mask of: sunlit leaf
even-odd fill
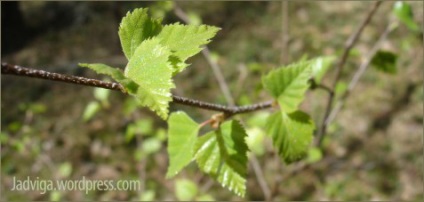
[[[394,53],[393,52],[380,50],[381,51],[378,51],[372,59],[371,64],[374,67],[378,70],[387,73],[392,74],[396,74],[397,72],[396,64],[398,56]]]
[[[247,154],[248,148],[244,140],[247,135],[243,127],[236,121],[232,120],[223,123],[217,130],[200,137],[196,145],[195,151],[197,151],[195,156],[197,164],[202,171],[209,174],[213,177],[224,187],[226,187],[238,195],[243,196],[245,195],[246,188],[247,164]]]
[[[166,177],[171,177],[175,176],[178,172],[191,162],[194,156],[194,148],[196,143],[197,137],[200,127],[197,123],[192,120],[188,115],[183,112],[176,112],[172,113],[168,120],[169,129],[168,146],[168,154],[170,161]]]
[[[198,139],[195,146],[195,153],[196,151],[195,157],[196,161],[199,166],[199,167],[203,172],[216,175],[221,161],[220,149],[219,148],[216,137],[215,132],[210,132],[206,134],[198,138]]]
[[[261,128],[257,127],[251,127],[253,128],[248,128],[246,131],[248,135],[247,139],[246,137],[246,142],[252,153],[259,156],[264,154],[265,153],[264,142],[265,133]]]
[[[413,19],[413,14],[412,9],[408,2],[400,1],[398,1],[394,4],[393,11],[396,17],[410,29],[410,30],[415,31],[419,31],[420,29],[416,22]]]
[[[268,118],[268,122],[266,127],[268,135],[270,135],[273,141],[273,145],[277,150],[279,154],[284,160],[287,164],[301,159],[305,157],[308,151],[308,148],[312,140],[313,135],[313,131],[315,127],[313,122],[307,114],[300,111],[296,111],[288,114],[281,112],[276,112]]]
[[[277,99],[279,104],[282,111],[289,113],[297,110],[298,105],[303,101],[305,93],[309,86],[308,81],[311,76],[311,67],[310,62],[305,61],[293,64],[286,67],[282,67],[272,71],[261,80],[265,89],[270,92],[273,97]]]
[[[139,87],[134,95],[137,97],[142,106],[146,106],[157,113],[161,118],[166,119],[168,115],[168,109],[169,103],[172,99],[170,90],[175,87],[172,81],[172,67],[168,61],[168,59],[171,53],[169,49],[159,44],[159,40],[155,38],[143,41],[137,49],[127,65],[125,71],[125,76],[137,83]]]
[[[108,65],[98,63],[92,64],[83,63],[79,63],[79,66],[89,68],[99,74],[103,74],[107,75],[111,77],[116,81],[124,86],[128,92],[134,92],[137,90],[138,86],[137,84],[132,81],[132,80],[125,77],[123,72],[120,69],[108,66]]]
[[[126,16],[122,20],[119,27],[119,36],[121,43],[122,48],[127,59],[130,60],[137,48],[141,43],[143,41],[156,35],[160,32],[162,27],[161,20],[157,19],[151,19],[148,15],[148,9],[139,8],[134,10],[133,12],[127,12]]]
[[[328,70],[335,59],[335,57],[329,56],[325,57],[320,57],[310,60],[312,67],[312,72],[314,79],[317,84],[321,83],[321,81],[324,76]]]
[[[158,38],[161,39],[161,44],[165,46],[170,48],[176,58],[174,58],[173,64],[176,72],[180,72],[187,66],[184,62],[190,57],[196,54],[202,50],[201,46],[209,43],[211,38],[215,36],[219,28],[212,26],[202,25],[198,26],[194,25],[182,25],[177,23],[175,24],[167,25],[163,27],[162,31],[159,33]]]

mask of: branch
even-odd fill
[[[345,45],[345,48],[341,58],[337,66],[336,67],[336,75],[331,87],[334,89],[341,78],[342,73],[343,69],[348,57],[351,50],[356,43],[360,37],[364,29],[369,23],[371,19],[382,2],[380,1],[376,1],[378,2],[375,2],[373,7],[369,12],[366,17],[361,24],[356,32],[355,31],[347,41]],[[317,145],[321,145],[322,140],[326,132],[327,126],[328,121],[327,121],[331,111],[334,99],[334,93],[330,93],[329,96],[325,110],[324,117],[321,125],[318,132],[315,144]]]
[[[288,46],[289,38],[289,1],[282,1],[282,5],[281,9],[282,13],[282,22],[281,26],[282,30],[282,38],[281,36],[282,44],[282,49],[280,61],[281,64],[287,64],[289,59],[289,50]]]
[[[2,74],[8,74],[20,76],[24,76],[69,83],[108,89],[113,90],[119,91],[123,93],[127,94],[126,90],[121,84],[114,82],[108,82],[99,80],[76,76],[62,74],[56,73],[30,68],[23,67],[6,63],[1,63],[1,70]],[[176,95],[172,95],[173,101],[171,102],[175,103],[194,107],[208,110],[222,112],[228,116],[256,111],[273,107],[272,106],[272,101],[269,101],[251,105],[241,106],[228,106],[205,102],[188,98],[182,97]]]
[[[365,71],[369,66],[372,60],[372,59],[379,49],[384,41],[387,37],[390,32],[395,28],[395,24],[390,24],[388,25],[383,33],[380,37],[378,41],[374,46],[368,55],[365,61],[363,62],[355,73],[352,79],[349,84],[347,89],[343,94],[338,101],[336,105],[331,112],[325,124],[328,125],[332,122],[338,113],[341,109],[345,101],[350,95],[350,94],[359,81],[360,77],[361,78]]]
[[[230,106],[235,106],[235,102],[223,75],[221,69],[217,63],[217,62],[212,59],[208,46],[204,46],[202,50],[202,53],[207,62],[211,68],[217,81],[221,91],[223,94],[227,102]],[[176,15],[178,17],[187,24],[190,24],[190,20],[187,14],[178,6],[176,2],[174,2],[174,12]]]
[[[270,201],[272,196],[270,189],[265,180],[265,178],[262,170],[259,164],[257,157],[255,155],[251,155],[251,160],[249,161],[252,167],[258,181],[260,187],[263,192],[265,200],[266,201]]]

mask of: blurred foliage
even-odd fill
[[[106,100],[110,107],[104,107],[102,99],[90,88],[34,79],[2,76],[2,127],[0,135],[1,149],[1,201],[55,200],[178,200],[176,181],[183,179],[198,185],[181,191],[197,190],[193,200],[243,200],[212,182],[190,163],[177,179],[164,180],[167,166],[165,123],[148,111],[136,108],[135,100],[111,91]],[[343,77],[335,92],[340,95],[346,88],[347,82],[382,32],[392,13],[404,24],[390,34],[382,49],[396,54],[397,75],[393,76],[372,71],[367,71],[324,139],[325,150],[310,149],[307,157],[310,168],[292,175],[276,186],[274,200],[423,200],[422,152],[423,96],[422,78],[423,70],[422,45],[423,3],[418,1],[384,2],[350,55]],[[77,67],[77,62],[101,62],[123,68],[126,63],[116,32],[120,20],[128,10],[141,7],[151,7],[154,14],[156,5],[164,4],[155,15],[164,17],[165,24],[181,21],[169,5],[175,4],[188,13],[192,22],[196,23],[197,16],[203,23],[223,28],[209,48],[217,55],[215,59],[221,68],[238,104],[249,104],[269,99],[262,91],[260,77],[273,68],[280,66],[281,42],[281,2],[48,2],[18,2],[26,26],[35,28],[9,35],[5,33],[16,29],[3,21],[12,20],[4,10],[9,2],[2,2],[2,41],[25,43],[2,57],[2,61],[59,72],[96,78],[95,74]],[[319,55],[340,55],[345,41],[363,18],[372,2],[302,2],[289,2],[289,50],[285,50],[290,62],[297,61],[305,55],[312,58]],[[44,179],[57,179],[64,174],[69,175],[64,179],[80,179],[85,176],[95,179],[139,179],[145,185],[141,192],[95,191],[87,193],[79,192],[50,192],[42,196],[37,192],[10,192],[14,176],[23,180],[27,176],[38,176]],[[281,161],[275,159],[270,138],[266,137],[263,126],[269,113],[266,111],[238,116],[244,123],[248,136],[246,141],[259,162],[269,185],[280,176],[290,172],[295,166],[281,166]],[[212,102],[223,103],[223,98],[206,61],[200,55],[187,60],[192,66],[174,79],[179,88],[174,90],[176,94]],[[328,94],[317,90],[309,93],[300,108],[313,112],[312,117],[319,123]],[[249,167],[246,200],[265,200],[252,171]],[[169,110],[185,109],[195,120],[206,120],[212,112],[196,110],[178,105],[171,105]],[[101,109],[85,123],[81,118],[91,101],[99,103]],[[386,130],[372,128],[372,122],[388,118],[392,119]],[[334,65],[330,65],[329,74],[321,80],[324,85],[332,82]],[[410,96],[404,97],[409,85],[416,85]]]
[[[406,2],[401,1],[397,1],[394,5],[394,9],[393,10],[396,17],[398,17],[400,21],[406,25],[410,30],[415,31],[419,31],[420,29],[416,22],[415,22],[413,18],[414,18],[412,10],[410,4]]]
[[[398,56],[394,53],[389,51],[385,51],[379,50],[373,58],[371,62],[371,65],[375,67],[377,69],[383,72],[391,74],[396,74],[397,72],[396,64],[397,58]]]

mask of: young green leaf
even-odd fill
[[[329,56],[325,57],[320,57],[309,60],[311,63],[312,72],[314,79],[317,84],[321,83],[321,81],[325,74],[331,66],[331,65],[335,59],[335,57]]]
[[[198,139],[195,146],[195,153],[196,151],[195,158],[197,163],[199,167],[203,172],[208,173],[212,175],[216,175],[221,161],[220,149],[217,142],[216,136],[214,131],[212,131],[198,138]]]
[[[152,154],[157,152],[161,149],[162,145],[162,143],[158,138],[154,137],[150,137],[150,138],[144,140],[141,145],[141,150],[144,154],[149,155],[147,154]]]
[[[195,156],[197,164],[202,171],[209,174],[219,182],[223,187],[227,187],[228,189],[241,196],[245,196],[247,169],[247,154],[248,148],[245,142],[246,133],[241,124],[236,121],[232,120],[223,123],[218,130],[211,132],[199,138],[196,144],[195,151],[197,151]]]
[[[140,195],[138,199],[140,201],[155,201],[155,194],[156,194],[154,190],[145,190],[141,193],[140,194]]]
[[[307,114],[300,111],[296,111],[289,114],[282,112],[276,112],[268,118],[268,123],[266,127],[268,135],[272,137],[274,146],[278,151],[279,155],[283,158],[286,163],[291,163],[299,160],[305,157],[308,151],[308,148],[312,140],[313,132],[315,127],[313,122]]]
[[[138,87],[138,85],[132,81],[132,80],[125,77],[123,72],[120,69],[108,66],[108,65],[96,63],[95,64],[79,63],[78,66],[89,68],[99,74],[103,74],[107,75],[111,77],[116,81],[124,86],[128,92],[133,93],[135,93]]]
[[[396,67],[397,55],[393,53],[394,52],[379,50],[372,59],[371,64],[372,66],[381,71],[387,73],[392,74],[396,74],[397,70]]]
[[[168,61],[168,59],[171,53],[169,49],[159,44],[159,40],[155,38],[144,40],[136,50],[126,67],[125,72],[125,76],[129,78],[139,85],[136,93],[134,94],[138,99],[142,106],[146,106],[157,113],[161,118],[166,119],[168,115],[168,109],[169,103],[172,99],[170,90],[175,87],[172,81],[172,67]]]
[[[413,15],[411,7],[407,2],[399,1],[397,1],[394,5],[393,11],[396,17],[410,29],[410,30],[415,31],[419,31],[420,29],[419,27],[413,19]]]
[[[85,122],[90,120],[101,108],[100,103],[96,101],[91,101],[86,107],[84,110],[83,115],[82,117]]]
[[[177,24],[168,25],[164,26],[162,30],[158,35],[158,37],[161,41],[161,44],[165,46],[170,48],[176,58],[173,58],[174,72],[180,72],[189,65],[184,63],[188,58],[196,54],[201,51],[201,46],[209,43],[211,38],[215,36],[219,28],[212,26],[203,25],[199,26],[193,25],[183,25],[176,23]]]
[[[315,163],[321,160],[322,158],[322,154],[323,156],[321,149],[318,147],[312,147],[308,150],[308,154],[306,160],[309,163]]]
[[[303,61],[298,63],[292,64],[286,67],[282,67],[278,69],[272,71],[261,80],[265,89],[271,93],[271,95],[277,99],[279,104],[282,111],[289,113],[297,110],[298,105],[303,101],[305,93],[309,86],[308,81],[311,76],[311,63],[307,61]]]
[[[103,74],[107,75],[111,77],[115,80],[119,82],[120,81],[127,79],[124,75],[122,71],[117,68],[111,67],[107,65],[98,63],[92,64],[82,63],[77,64],[82,67],[90,68],[91,69],[97,73],[99,74]]]
[[[176,112],[172,113],[168,120],[169,129],[168,146],[168,155],[170,159],[170,162],[166,176],[168,178],[174,176],[188,164],[191,162],[194,156],[194,149],[197,139],[197,135],[201,126],[192,120],[188,115],[183,112]]]
[[[141,42],[156,35],[160,32],[162,27],[160,19],[151,19],[148,15],[148,9],[139,8],[141,9],[136,9],[132,12],[128,12],[121,22],[119,28],[119,32],[118,32],[121,43],[122,48],[127,59],[130,60],[132,56]]]

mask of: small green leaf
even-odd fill
[[[169,127],[168,152],[168,155],[170,159],[170,162],[166,176],[168,178],[174,176],[188,164],[191,162],[194,156],[194,149],[197,139],[197,135],[199,131],[200,127],[197,123],[192,120],[188,115],[183,112],[176,112],[171,114],[168,121]]]
[[[322,155],[323,155],[321,150],[319,149],[321,148],[315,147],[311,147],[308,151],[308,153],[306,161],[309,163],[314,163],[320,161],[322,159]]]
[[[175,87],[172,81],[172,67],[168,61],[168,59],[171,53],[169,49],[159,44],[159,40],[155,38],[143,41],[137,49],[127,65],[125,71],[125,76],[129,78],[139,85],[137,92],[133,95],[138,98],[139,101],[142,106],[146,106],[157,113],[162,119],[166,119],[168,115],[168,109],[169,103],[172,99],[170,90]]]
[[[83,121],[89,121],[101,108],[99,102],[95,101],[91,101],[86,107],[83,113]]]
[[[253,128],[248,128],[246,132],[247,132],[248,136],[246,139],[246,142],[252,153],[253,153],[258,156],[260,156],[264,154],[265,152],[264,141],[265,133],[261,128],[257,127],[251,127]]]
[[[217,199],[214,199],[214,197],[208,194],[204,194],[195,198],[195,201],[214,201]]]
[[[34,103],[35,104],[30,104],[29,106],[29,110],[36,114],[43,113],[46,111],[46,106],[44,104]]]
[[[307,61],[303,61],[298,63],[292,64],[286,67],[282,67],[272,71],[261,80],[265,89],[270,92],[272,96],[278,100],[281,110],[288,113],[295,111],[300,103],[303,101],[305,93],[309,86],[308,81],[311,76],[311,63]]]
[[[272,137],[274,146],[278,151],[279,155],[283,158],[286,163],[291,163],[299,160],[305,157],[308,151],[308,148],[312,140],[313,135],[313,131],[315,127],[313,122],[307,114],[300,111],[296,111],[288,114],[281,112],[276,112],[268,118],[268,123],[266,127],[268,135]]]
[[[148,15],[148,9],[139,8],[141,9],[136,9],[132,12],[128,12],[121,22],[119,28],[119,35],[123,51],[128,60],[130,60],[137,48],[141,43],[143,41],[147,39],[157,35],[161,30],[162,26],[161,24],[161,20],[157,19],[151,19]]]
[[[335,87],[335,91],[334,89],[335,94],[335,98],[338,99],[345,93],[348,88],[348,84],[346,82],[342,81],[338,81]]]
[[[142,144],[142,152],[146,154],[150,154],[155,153],[160,150],[161,146],[161,141],[158,139],[154,137],[150,137],[152,138],[145,139]]]
[[[109,89],[101,88],[95,88],[94,91],[94,97],[99,101],[100,101],[103,107],[109,107],[109,104],[108,97],[110,93],[110,91]]]
[[[195,146],[195,152],[196,150],[195,158],[197,163],[199,167],[203,172],[211,174],[216,175],[221,161],[220,149],[217,143],[216,136],[214,131],[212,131],[198,138],[198,139]]]
[[[150,119],[144,118],[146,119],[141,119],[136,121],[136,122],[129,124],[126,129],[125,138],[126,142],[130,142],[136,135],[151,135],[152,131],[153,131],[152,126],[152,120]]]
[[[200,137],[197,141],[195,151],[197,151],[195,156],[197,164],[202,171],[209,174],[219,182],[224,187],[226,187],[238,195],[243,196],[245,195],[246,188],[247,166],[247,154],[248,148],[245,142],[245,139],[247,135],[243,127],[236,121],[232,120],[222,123],[218,130],[217,130]]]
[[[127,97],[124,102],[123,108],[122,110],[124,115],[128,117],[129,116],[137,110],[138,106],[138,102],[136,98],[134,97]]]
[[[122,71],[117,68],[111,67],[107,65],[98,63],[91,64],[85,63],[79,63],[78,65],[82,67],[90,68],[91,69],[97,73],[99,74],[103,74],[107,75],[111,77],[115,80],[119,82],[119,81],[127,79],[126,78]]]
[[[200,16],[197,13],[193,12],[189,12],[188,11],[187,16],[189,20],[189,23],[193,25],[200,25],[202,24],[202,20]]]
[[[62,197],[62,195],[60,191],[54,190],[50,192],[49,199],[51,201],[60,201],[60,200]]]
[[[314,79],[317,84],[321,83],[322,79],[328,70],[335,59],[335,57],[329,56],[325,57],[320,57],[310,60],[312,66],[312,70]]]
[[[155,197],[155,191],[153,190],[145,190],[144,192],[140,193],[139,200],[142,201],[154,201]]]
[[[79,63],[79,66],[89,68],[99,74],[103,74],[107,75],[111,77],[116,81],[124,86],[129,93],[137,91],[138,85],[131,80],[125,77],[123,72],[120,69],[108,66],[108,65],[96,63],[95,64]]]
[[[156,1],[155,3],[149,6],[150,12],[152,17],[153,16],[155,18],[163,18],[166,16],[167,12],[172,11],[172,10],[174,7],[174,2],[172,1]]]
[[[9,134],[3,131],[1,131],[0,134],[0,144],[7,144],[9,140]]]
[[[393,53],[394,52],[379,50],[372,59],[371,64],[374,67],[378,70],[387,73],[392,74],[396,74],[397,72],[396,63],[397,59],[397,55]]]
[[[64,178],[68,178],[71,174],[72,172],[72,167],[71,163],[67,162],[62,163],[59,167],[58,172],[59,170],[59,175]]]
[[[95,88],[94,93],[94,97],[98,100],[102,102],[107,101],[110,91],[109,89],[99,88]]]
[[[175,189],[177,199],[181,201],[193,201],[193,200],[197,194],[198,190],[197,185],[193,182],[187,179],[178,179],[175,186],[176,190]]]
[[[419,27],[413,19],[413,14],[411,6],[406,2],[400,1],[398,1],[394,4],[393,11],[396,17],[410,29],[410,30],[415,31],[419,31],[420,29]]]
[[[211,38],[215,36],[219,28],[212,26],[203,25],[199,26],[193,25],[183,25],[176,23],[177,24],[168,25],[164,26],[161,32],[159,33],[158,38],[161,39],[161,44],[165,46],[170,48],[173,53],[173,56],[175,56],[173,64],[175,72],[180,72],[189,65],[184,63],[188,58],[196,54],[201,51],[201,46],[209,43]]]

